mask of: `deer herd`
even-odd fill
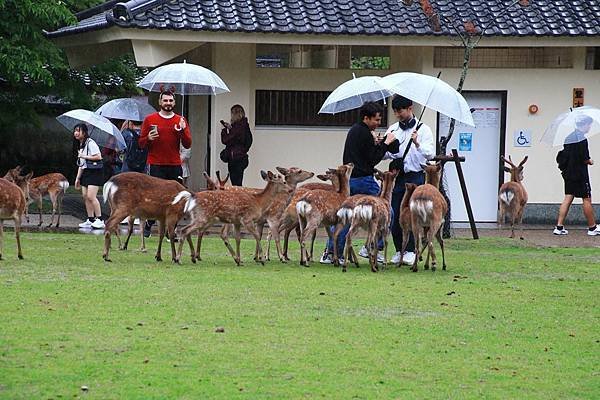
[[[300,244],[300,264],[306,266],[313,260],[314,242],[318,228],[322,226],[334,245],[333,263],[345,272],[347,263],[359,264],[351,243],[360,229],[365,230],[370,268],[374,272],[378,271],[378,240],[383,239],[384,268],[387,264],[387,239],[393,217],[398,219],[403,231],[402,252],[404,252],[411,232],[415,238],[416,256],[411,270],[416,272],[424,250],[428,250],[424,267],[435,271],[437,262],[433,244],[434,236],[440,245],[442,256],[442,269],[446,269],[444,246],[441,229],[449,206],[439,190],[439,185],[442,167],[440,163],[424,164],[426,183],[420,186],[408,183],[401,203],[399,215],[392,215],[391,196],[398,171],[376,172],[375,176],[381,183],[381,190],[378,196],[360,194],[351,196],[349,181],[354,165],[348,164],[329,169],[317,178],[331,183],[302,183],[316,174],[295,167],[287,168],[277,167],[277,173],[260,171],[266,184],[262,189],[232,186],[228,184],[228,176],[223,180],[218,172],[216,180],[204,173],[207,183],[207,190],[193,193],[176,181],[168,181],[135,172],[125,172],[112,177],[103,187],[103,199],[110,207],[111,213],[105,226],[103,260],[110,261],[111,236],[115,234],[120,250],[126,250],[133,231],[133,218],[151,219],[159,221],[159,240],[155,259],[160,262],[163,237],[176,238],[178,221],[185,220],[178,232],[180,239],[176,249],[175,240],[170,240],[171,260],[181,264],[184,242],[189,243],[191,262],[201,261],[201,241],[208,229],[216,223],[222,223],[220,236],[237,265],[241,265],[240,244],[242,227],[256,240],[254,261],[264,264],[265,260],[270,260],[270,241],[274,240],[278,259],[284,263],[289,261],[288,246],[290,232],[295,231]],[[28,218],[27,205],[35,201],[39,211],[39,226],[42,225],[42,198],[48,194],[52,203],[51,227],[58,211],[56,227],[60,224],[63,197],[70,184],[62,174],[54,173],[32,178],[32,173],[22,176],[20,167],[9,171],[0,181],[0,260],[3,247],[3,220],[13,219],[19,259],[23,258],[20,239],[21,218],[24,214]],[[514,226],[521,222],[524,207],[527,202],[527,193],[522,183],[525,158],[517,165],[501,156],[501,161],[509,165],[504,170],[511,174],[511,181],[503,184],[499,192],[499,225],[508,217],[511,224],[511,237],[514,237]],[[343,255],[338,253],[337,239],[344,226],[349,226]],[[119,223],[128,216],[129,223],[126,239],[122,242],[119,233]],[[269,229],[265,256],[261,243],[265,224]],[[232,228],[235,239],[235,249],[230,245],[229,234]],[[146,252],[144,235],[140,233],[141,251]],[[193,233],[197,233],[197,242],[195,247],[192,240]]]

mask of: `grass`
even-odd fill
[[[570,398],[600,398],[599,277],[600,254],[594,249],[547,249],[527,247],[509,239],[448,240],[448,271],[420,271],[392,268],[378,274],[352,267],[345,274],[330,266],[315,264],[308,268],[274,262],[261,266],[250,261],[253,242],[243,241],[244,266],[236,267],[219,239],[204,239],[203,262],[193,265],[186,256],[183,266],[154,262],[151,253],[112,251],[112,263],[101,262],[103,237],[74,234],[23,234],[25,261],[16,261],[13,232],[5,232],[4,260],[0,264],[0,310],[3,320],[0,330],[0,398],[38,399],[86,397],[95,399],[302,398],[378,399],[399,398]],[[152,237],[149,248],[155,249],[157,239]]]

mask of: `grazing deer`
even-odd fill
[[[296,205],[299,199],[312,190],[318,190],[339,191],[339,179],[335,169],[330,169],[324,174],[317,175],[317,178],[323,181],[330,180],[332,184],[318,183],[309,183],[297,187],[291,199],[288,203],[279,221],[279,233],[284,232],[284,241],[283,245],[282,256],[285,261],[289,261],[288,253],[289,237],[293,229],[296,230],[298,241],[300,241],[300,233],[298,221],[298,217],[296,209]],[[313,246],[310,250],[309,260],[312,260],[313,256]],[[311,239],[311,244],[314,243],[314,238]]]
[[[23,176],[17,175],[13,177],[14,183],[0,177],[0,260],[2,259],[3,243],[3,224],[5,219],[12,219],[14,222],[14,227],[17,246],[17,254],[19,259],[23,259],[20,238],[20,233],[21,219],[22,215],[26,213],[27,201],[29,194],[29,182],[33,173]]]
[[[436,270],[436,258],[432,243],[434,234],[441,247],[443,262],[443,270],[446,270],[444,247],[440,229],[444,222],[444,217],[446,214],[448,206],[446,201],[439,191],[439,184],[441,172],[441,163],[423,165],[426,175],[426,184],[416,187],[410,199],[411,226],[415,242],[415,258],[412,269],[413,272],[417,272],[418,268],[417,266],[419,259],[422,234],[424,234],[429,251],[427,259],[424,266],[425,269],[429,269],[429,254],[432,258],[432,271]]]
[[[377,241],[380,236],[383,240],[384,244],[384,268],[387,264],[387,237],[389,232],[392,215],[391,202],[391,194],[398,171],[394,170],[381,173],[378,171],[379,179],[383,180],[380,196],[374,196],[366,195],[359,199],[352,213],[352,221],[346,238],[345,247],[345,260],[349,260],[352,253],[356,264],[358,266],[356,255],[352,247],[352,238],[357,231],[361,227],[367,230],[367,239],[365,245],[369,253],[369,260],[372,272],[378,272],[377,261],[378,248]],[[349,261],[345,261],[341,271],[346,272],[346,263]],[[334,239],[334,248],[337,245]]]
[[[52,227],[57,209],[58,209],[58,216],[56,224],[56,227],[59,227],[62,210],[62,201],[65,193],[69,186],[69,183],[65,176],[59,173],[50,173],[45,175],[33,178],[30,182],[30,198],[32,201],[37,203],[39,214],[39,221],[38,226],[42,226],[42,200],[45,195],[49,195],[52,205],[52,214],[50,223],[47,227]]]
[[[162,241],[166,230],[171,238],[173,238],[176,224],[184,215],[184,203],[172,202],[177,194],[186,188],[176,181],[166,180],[135,172],[126,172],[114,176],[103,186],[103,197],[105,204],[108,200],[112,213],[106,222],[105,231],[105,239],[103,259],[110,262],[109,253],[111,242],[111,232],[117,236],[120,248],[126,249],[131,233],[130,229],[124,246],[122,247],[118,232],[119,223],[127,216],[137,217],[142,220],[154,219],[159,221],[159,243],[155,257],[156,261],[162,261],[161,252]],[[171,248],[172,260],[176,262],[175,242],[171,240]],[[145,242],[142,234],[142,251],[145,251]],[[191,239],[187,239],[193,253],[193,246]]]
[[[525,156],[518,166],[513,163],[510,156],[508,160],[501,156],[501,160],[505,163],[509,164],[510,168],[504,166],[504,171],[511,174],[511,180],[505,183],[500,187],[499,194],[499,215],[498,222],[499,226],[505,222],[505,217],[508,216],[511,222],[511,233],[510,238],[514,238],[514,224],[521,224],[523,212],[528,199],[528,195],[526,190],[522,183],[523,177],[523,165],[528,160],[528,156]],[[523,239],[522,235],[520,238]]]
[[[338,167],[335,171],[339,180],[339,191],[335,192],[334,191],[318,189],[310,191],[300,198],[296,204],[296,209],[301,236],[300,241],[301,250],[300,265],[308,266],[308,252],[306,249],[306,241],[309,236],[311,237],[311,249],[313,248],[314,236],[318,227],[323,225],[329,238],[333,239],[331,231],[329,227],[337,224],[337,212],[343,202],[350,194],[349,181],[354,165],[350,163]],[[337,246],[334,245],[334,258],[336,255]]]
[[[241,190],[221,190],[192,193],[187,191],[182,191],[173,199],[175,203],[185,198],[185,211],[191,215],[191,222],[181,230],[181,236],[187,238],[196,230],[201,234],[217,221],[228,224],[233,224],[236,243],[235,252],[228,240],[227,234],[222,231],[221,238],[238,266],[241,265],[240,248],[241,234],[240,230],[241,226],[254,236],[259,255],[257,261],[264,264],[257,224],[264,219],[264,215],[278,193],[290,193],[291,189],[284,181],[282,177],[276,175],[269,171],[267,173],[261,171],[267,181],[265,188],[257,193]],[[177,259],[179,262],[182,252],[182,243],[180,243]],[[192,261],[195,262],[195,255],[192,250]]]

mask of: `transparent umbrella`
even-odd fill
[[[354,77],[353,79],[345,82],[336,88],[327,98],[319,111],[320,114],[333,114],[361,107],[366,101],[379,101],[390,96],[394,93],[390,91],[381,83],[383,78],[375,76],[366,76],[358,78]]]
[[[109,118],[124,120],[143,121],[146,116],[157,111],[148,104],[132,98],[120,98],[109,101],[97,109],[95,113],[103,116]]]
[[[541,139],[542,142],[552,146],[561,146],[567,144],[576,143],[600,133],[600,109],[587,106],[576,108],[571,110],[558,116],[545,131]]]
[[[211,94],[215,95],[230,91],[227,86],[217,74],[206,68],[194,64],[184,63],[177,63],[165,65],[157,68],[152,71],[142,79],[138,86],[150,91],[159,91],[173,89],[174,93],[185,95],[204,95]]]
[[[471,126],[475,126],[471,112],[468,104],[464,97],[451,86],[439,78],[427,75],[409,72],[402,72],[389,75],[382,78],[383,85],[389,90],[456,120]]]
[[[124,139],[120,131],[106,118],[91,111],[83,109],[75,109],[67,112],[57,117],[58,122],[72,132],[76,124],[85,123],[88,127],[88,134],[99,146],[119,150],[123,150],[127,147]]]

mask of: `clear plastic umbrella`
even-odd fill
[[[442,80],[432,76],[409,72],[402,72],[389,75],[382,78],[383,85],[389,90],[456,120],[471,126],[475,126],[469,105],[463,96],[451,86]]]
[[[109,118],[124,120],[143,121],[146,116],[157,111],[148,104],[132,98],[120,98],[109,101],[97,109],[95,113],[103,116]]]
[[[561,146],[565,144],[577,143],[600,133],[600,109],[592,107],[586,106],[577,108],[562,114],[557,117],[546,130],[541,138],[541,142],[554,146]]]
[[[138,86],[150,91],[159,91],[172,89],[175,93],[183,95],[215,95],[231,91],[218,75],[209,69],[194,64],[184,63],[177,63],[165,65],[157,68],[152,71],[142,79]]]
[[[345,82],[336,88],[327,98],[319,111],[320,114],[333,114],[361,107],[366,101],[378,101],[386,98],[394,94],[387,89],[381,82],[383,78],[374,76],[365,76],[358,78],[354,77],[353,79]]]
[[[120,131],[106,118],[91,111],[83,109],[77,109],[66,112],[55,119],[72,132],[76,124],[85,123],[88,127],[88,134],[99,146],[119,150],[123,150],[127,147],[124,139]]]

